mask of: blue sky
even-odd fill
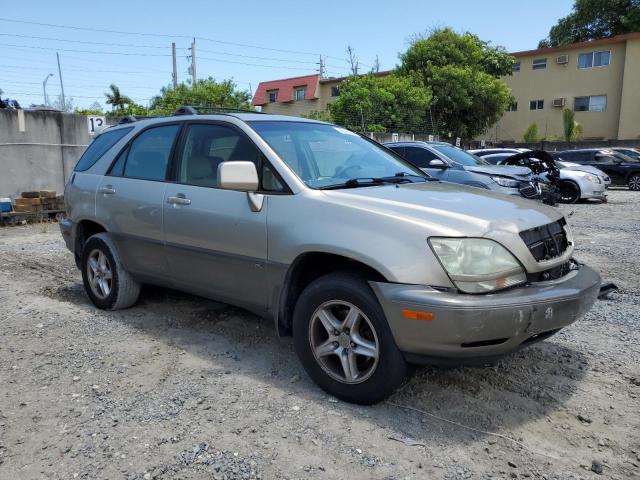
[[[398,63],[398,53],[405,50],[410,36],[437,26],[450,26],[459,31],[470,31],[489,41],[515,51],[535,48],[556,21],[571,10],[573,0],[539,0],[535,2],[451,0],[447,2],[419,1],[338,1],[306,2],[285,0],[268,2],[243,0],[229,1],[192,0],[187,2],[159,0],[145,2],[138,0],[101,2],[36,0],[32,1],[0,0],[0,85],[5,97],[15,98],[24,106],[42,102],[42,80],[52,72],[46,91],[52,99],[60,93],[55,53],[60,52],[66,96],[82,107],[97,101],[105,107],[103,94],[111,83],[117,84],[123,92],[143,104],[171,81],[171,41],[177,44],[179,81],[188,79],[188,49],[192,36],[197,37],[197,77],[233,78],[241,89],[255,89],[259,81],[313,73],[317,68],[318,54],[326,55],[327,73],[336,76],[347,74],[346,47],[352,45],[363,69],[369,69],[378,54],[382,70],[392,68]],[[15,20],[73,27],[65,28],[16,22]],[[77,27],[109,31],[82,30]],[[114,32],[140,33],[135,35]]]

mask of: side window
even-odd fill
[[[124,168],[126,160],[129,151],[128,147],[120,153],[117,158],[110,170],[109,175],[121,177],[124,173]]]
[[[218,167],[222,162],[231,161],[251,161],[259,166],[259,152],[253,144],[233,129],[225,126],[209,124],[195,124],[189,126],[180,153],[180,159],[178,177],[178,182],[192,185],[210,187],[218,187],[218,180],[217,175]]]
[[[101,134],[90,144],[81,157],[75,167],[74,171],[79,172],[85,171],[92,167],[103,155],[121,139],[133,129],[132,127],[128,128],[122,128],[114,130],[108,130]]]
[[[278,178],[273,172],[271,167],[264,161],[262,164],[262,190],[270,192],[284,192],[285,190],[284,186]]]
[[[429,168],[429,161],[438,158],[435,154],[428,150],[422,148],[414,147],[405,147],[405,157],[410,163],[419,168]]]
[[[129,147],[124,166],[123,176],[133,178],[161,181],[165,179],[169,158],[171,153],[171,149],[180,126],[178,125],[168,125],[151,128],[143,132],[137,137],[133,141]],[[120,157],[114,166],[115,168],[120,160]]]

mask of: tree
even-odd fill
[[[249,102],[250,92],[237,90],[236,85],[232,80],[225,80],[217,83],[212,77],[205,79],[199,79],[193,86],[182,83],[178,84],[175,89],[171,87],[163,87],[160,94],[152,99],[149,112],[154,115],[171,115],[179,108],[186,105],[221,107],[244,109],[252,109]]]
[[[104,94],[106,98],[106,103],[112,105],[112,110],[123,110],[126,105],[136,104],[130,97],[126,96],[121,93],[119,88],[114,84],[109,85],[110,92]]]
[[[535,143],[539,141],[538,134],[538,127],[536,123],[531,123],[525,130],[523,134],[523,141],[526,143]]]
[[[330,105],[330,112],[334,122],[354,130],[365,131],[424,132],[426,128],[426,113],[431,97],[430,91],[415,82],[413,78],[397,76],[393,74],[381,77],[372,73],[364,76],[352,76],[343,81],[340,85],[340,95],[336,101]]]
[[[57,110],[64,112],[71,112],[75,110],[75,101],[73,97],[66,97],[64,102],[62,96],[63,95],[58,95],[54,101],[50,102],[50,107]]]
[[[82,109],[76,107],[73,113],[80,115],[104,115],[103,109],[100,103],[96,101],[91,104],[88,108]]]
[[[582,125],[575,121],[575,114],[571,109],[565,108],[563,111],[563,122],[564,138],[566,142],[570,142],[578,140],[582,134]]]
[[[553,47],[561,45],[610,37],[616,35],[640,31],[640,0],[576,0],[570,14],[560,19],[551,29],[548,37],[539,43],[539,47]]]
[[[347,48],[347,52],[348,56],[347,60],[350,66],[351,74],[354,75],[358,75],[359,66],[359,62],[357,57],[352,47],[349,45]]]
[[[486,131],[489,126],[497,122],[513,99],[509,89],[498,77],[511,74],[513,59],[503,47],[494,47],[470,33],[458,34],[450,28],[434,29],[429,36],[417,36],[413,38],[407,51],[400,55],[401,64],[397,70],[398,74],[416,79],[423,87],[431,90],[433,98],[430,104],[427,114],[431,120],[436,134],[443,132],[460,138],[472,138]]]
[[[300,115],[304,118],[307,118],[326,122],[333,123],[333,119],[330,111],[326,110],[322,111],[318,110],[313,110],[308,113]]]

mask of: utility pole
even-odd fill
[[[172,78],[173,88],[176,89],[177,87],[177,73],[176,52],[176,47],[175,42],[172,42],[172,53],[173,69]]]
[[[195,86],[197,79],[196,58],[196,43],[195,38],[194,36],[191,48],[191,68],[192,82],[192,86]]]
[[[319,58],[319,73],[320,79],[321,79],[325,78],[324,67],[324,63],[322,55],[320,55]]]
[[[63,111],[66,110],[66,103],[64,90],[63,83],[63,79],[61,71],[60,60],[59,54],[60,53],[56,52],[59,75],[61,91]]]

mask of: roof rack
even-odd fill
[[[198,106],[188,105],[180,108],[174,112],[174,116],[185,115],[219,114],[232,113],[251,113],[260,114],[263,112],[254,111],[254,110],[238,108],[228,107],[199,106]]]

